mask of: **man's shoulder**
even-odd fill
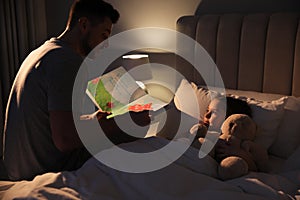
[[[56,38],[52,38],[48,40],[35,51],[37,51],[42,54],[43,54],[43,60],[48,60],[46,61],[51,63],[55,62],[62,62],[69,61],[73,63],[78,63],[82,62],[82,57],[78,54],[68,45],[64,42]]]
[[[63,56],[69,56],[76,57],[80,57],[71,47],[64,42],[56,38],[52,38],[48,40],[39,48],[43,48],[50,53],[57,54]]]

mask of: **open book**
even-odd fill
[[[87,94],[99,110],[106,111],[113,113],[106,118],[110,118],[127,112],[132,111],[139,112],[145,110],[151,110],[156,111],[168,104],[168,103],[160,100],[149,95],[146,91],[142,89],[139,85],[127,71],[122,67],[122,66],[88,82],[88,85],[86,91]]]

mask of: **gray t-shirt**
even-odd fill
[[[49,110],[72,111],[72,93],[74,81],[78,70],[83,60],[81,56],[79,55],[65,43],[57,39],[52,38],[30,54],[22,64],[14,82],[8,103],[7,116],[4,135],[4,164],[7,170],[8,175],[11,180],[31,179],[36,175],[48,172],[54,172],[64,170],[72,170],[80,167],[89,155],[85,149],[79,149],[78,151],[67,154],[59,151],[54,144],[51,135],[49,115]]]

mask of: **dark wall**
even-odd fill
[[[179,17],[183,15],[193,15],[198,5],[201,0],[189,0],[185,1],[181,0],[123,0],[106,0],[107,2],[112,4],[115,8],[119,10],[121,17],[118,23],[114,26],[113,30],[113,34],[116,34],[126,30],[134,28],[149,27],[159,27],[172,29],[176,30],[176,22]],[[56,36],[64,31],[68,16],[68,12],[74,0],[46,0],[46,9],[47,25],[48,37]]]
[[[69,10],[73,2],[73,0],[46,0],[46,11],[47,25],[47,29],[48,35],[47,33],[48,38],[60,35],[65,29],[66,24],[69,12]]]

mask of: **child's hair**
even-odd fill
[[[226,114],[225,118],[227,119],[230,115],[235,114],[245,114],[252,118],[252,112],[251,108],[247,102],[243,100],[228,96],[224,97],[225,96],[221,96],[216,98],[224,102],[226,97],[226,103],[227,105],[226,110]]]
[[[250,117],[252,117],[252,112],[251,108],[247,102],[243,100],[234,98],[232,97],[226,97],[227,106],[226,117],[226,118],[233,114],[245,114],[249,116]]]

